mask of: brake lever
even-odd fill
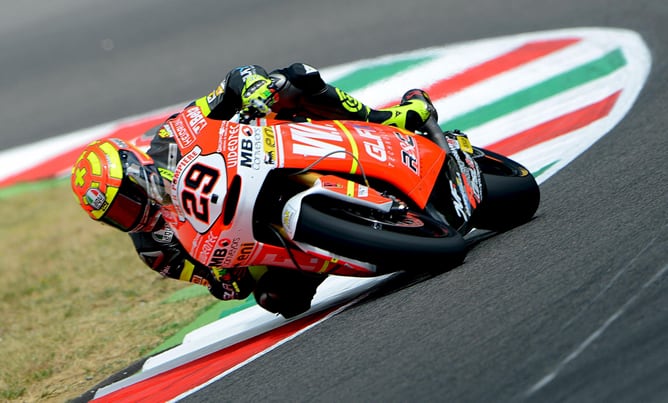
[[[260,118],[264,116],[257,108],[251,106],[247,106],[238,112],[239,119],[239,123],[245,124],[249,124],[253,119]]]

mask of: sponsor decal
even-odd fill
[[[419,153],[418,149],[418,145],[413,136],[399,132],[395,132],[394,134],[400,142],[401,148],[401,160],[402,164],[410,170],[416,175],[420,176],[420,163],[418,157]]]
[[[190,282],[207,287],[209,286],[209,281],[204,278],[198,275],[193,275],[190,280]]]
[[[192,145],[196,141],[195,135],[188,127],[185,121],[185,117],[182,115],[180,115],[168,121],[168,124],[174,134],[174,137],[179,146],[180,149],[185,149]]]
[[[473,153],[473,149],[471,144],[467,137],[463,136],[457,136],[457,139],[459,144],[459,148],[465,152],[471,154]]]
[[[211,267],[216,267],[220,268],[225,267],[223,261],[227,256],[228,250],[225,248],[218,248],[220,249],[215,249],[208,264]]]
[[[231,240],[228,238],[224,238],[219,241],[217,246],[214,252],[209,261],[209,266],[228,268],[234,266],[232,262],[240,246],[240,238],[236,237]]]
[[[301,155],[315,157],[321,157],[330,154],[328,158],[336,158],[343,159],[347,156],[341,151],[345,151],[345,147],[332,143],[344,143],[343,137],[333,125],[310,123],[302,123],[298,125],[289,125],[293,148],[292,152],[297,155]]]
[[[262,155],[263,151],[263,131],[261,127],[247,126],[243,126],[242,130],[242,136],[240,139],[240,158],[239,165],[240,167],[251,168],[255,170],[259,170],[263,159]]]
[[[336,92],[343,107],[350,112],[356,113],[362,110],[364,106],[360,101],[336,87]]]
[[[183,149],[190,147],[195,142],[197,134],[198,134],[207,126],[207,122],[203,115],[200,106],[190,106],[184,110],[181,114],[168,121],[167,125],[165,125],[166,131],[171,131],[180,148]]]
[[[204,241],[201,246],[201,249],[198,255],[198,262],[206,262],[210,257],[212,252],[216,246],[216,243],[218,239],[218,235],[211,233],[207,233]]]
[[[252,66],[241,66],[236,69],[240,74],[243,81],[245,81],[246,80],[256,72],[255,68]]]
[[[371,128],[367,126],[355,126],[355,132],[364,140],[362,140],[365,152],[370,156],[381,162],[386,162],[388,158],[383,138],[379,135]]]
[[[227,239],[221,240],[211,257],[208,264],[210,267],[229,268],[241,266],[249,259],[255,248],[255,242],[251,242],[241,243],[238,237],[231,240]]]
[[[173,178],[179,178],[181,175],[185,167],[189,164],[200,154],[201,150],[199,147],[195,147],[180,160],[174,172]],[[173,201],[178,200],[178,189],[177,182],[173,180],[171,184],[170,191],[170,195]],[[174,203],[174,205],[181,221],[185,221],[184,216],[178,203]]]
[[[222,83],[206,96],[207,102],[210,104],[218,97],[222,95],[224,91],[223,83]]]
[[[108,207],[105,194],[98,188],[91,188],[86,191],[85,196],[87,203],[92,206],[96,210],[101,210],[106,211],[107,207]]]
[[[240,124],[227,121],[223,121],[219,130],[219,134],[218,151],[224,155],[228,168],[233,168],[238,165],[239,157],[239,142]]]
[[[168,169],[160,167],[158,167],[158,171],[160,174],[160,176],[169,182],[171,182],[172,181],[174,176],[174,172]]]
[[[292,237],[296,229],[297,217],[297,211],[289,204],[284,206],[282,214],[282,223],[284,228],[289,236]]]
[[[207,125],[207,121],[205,119],[199,106],[193,106],[187,108],[184,112],[187,118],[188,125],[189,127],[195,135],[199,134]]]
[[[458,216],[467,221],[469,217],[467,206],[460,195],[459,186],[454,184],[451,180],[449,180],[452,199],[453,206]],[[458,184],[461,183],[458,177],[457,179]]]
[[[161,243],[170,243],[172,240],[174,235],[174,231],[168,226],[166,226],[161,229],[156,231],[151,232],[152,237],[156,242]]]
[[[161,138],[169,138],[174,137],[173,133],[169,125],[164,125],[164,126],[160,128],[158,132],[158,136]]]
[[[264,127],[263,130],[263,143],[264,163],[270,165],[275,165],[276,157],[276,141],[274,129],[270,127]]]
[[[252,254],[255,249],[256,243],[254,242],[249,242],[245,243],[242,243],[237,254],[233,263],[233,266],[238,266],[242,265],[248,261]]]

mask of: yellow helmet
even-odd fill
[[[135,232],[150,230],[160,216],[158,201],[164,193],[162,181],[152,158],[138,148],[119,139],[112,138],[93,142],[86,146],[72,169],[71,184],[74,193],[81,206],[92,219],[103,222],[126,232]]]

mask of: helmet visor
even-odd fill
[[[150,204],[145,190],[139,185],[127,177],[124,178],[118,193],[104,215],[100,220],[125,232],[131,231],[137,227],[141,222],[145,221],[145,217],[148,213]]]

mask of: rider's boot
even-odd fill
[[[415,131],[420,129],[432,115],[437,121],[437,113],[435,108],[426,92],[420,89],[413,89],[406,92],[403,96],[399,105],[379,110],[372,110],[369,114],[368,120],[374,122],[397,127],[404,128],[410,131]]]
[[[437,116],[436,111],[427,94],[424,90],[414,89],[406,92],[402,98],[399,105],[381,109],[373,109],[338,88],[327,85],[326,90],[309,97],[310,104],[318,105],[318,109],[310,111],[312,115],[322,115],[330,119],[345,119],[367,121],[397,127],[411,131],[419,130],[426,123],[430,116]]]

